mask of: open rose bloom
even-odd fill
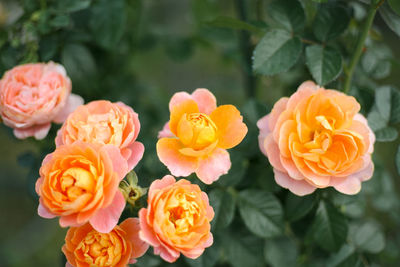
[[[142,241],[139,237],[139,220],[136,218],[128,218],[120,224],[112,229],[109,233],[98,233],[89,223],[79,227],[71,227],[68,231],[65,240],[65,245],[61,248],[68,261],[65,267],[86,267],[90,266],[107,267],[124,267],[136,262],[136,258],[140,257],[148,250],[148,244]]]
[[[66,118],[75,108],[83,103],[83,99],[79,96],[71,94],[71,82],[67,75],[63,66],[52,62],[46,63],[27,64],[18,66],[6,72],[0,82],[0,111],[1,117],[6,125],[13,128],[15,137],[22,139],[33,136],[37,139],[43,139],[47,134],[51,126],[51,122],[62,123]]]
[[[142,143],[135,141],[140,131],[140,124],[137,113],[130,107],[121,102],[113,103],[103,100],[93,101],[85,105],[78,107],[67,119],[58,133],[56,139],[56,146],[67,144],[71,144],[77,140],[102,145],[110,144],[119,148],[122,155],[128,162],[128,167],[129,171],[133,169],[143,156],[144,151],[144,147]]]
[[[46,156],[40,169],[40,177],[37,181],[36,186],[36,191],[40,198],[40,202],[38,210],[39,215],[46,218],[60,217],[60,225],[63,227],[72,226],[76,227],[89,222],[97,231],[105,233],[113,229],[118,222],[120,216],[125,206],[125,200],[118,188],[120,181],[124,178],[127,173],[128,167],[126,161],[122,156],[118,148],[112,145],[106,145],[102,146],[78,141],[75,143],[58,147],[54,152]]]
[[[141,229],[139,234],[140,238],[154,247],[154,253],[159,255],[165,260],[169,262],[173,262],[178,259],[181,253],[187,257],[194,259],[198,257],[203,253],[204,249],[212,245],[213,241],[213,237],[210,231],[210,222],[214,216],[213,208],[210,206],[207,194],[201,191],[198,185],[192,184],[183,178],[177,182],[173,176],[167,175],[160,180],[156,180],[151,184],[148,194],[148,208],[143,208],[139,211],[140,225]]]
[[[243,121],[239,111],[232,105],[224,105],[217,107],[214,95],[206,89],[197,89],[191,95],[185,92],[180,92],[175,94],[170,101],[169,105],[170,113],[170,120],[159,134],[159,140],[157,144],[157,153],[161,162],[167,166],[171,173],[176,176],[187,176],[195,172],[199,179],[205,183],[210,184],[215,181],[222,175],[227,173],[231,166],[229,154],[226,150],[239,144],[243,139],[247,132],[247,128]]]
[[[374,167],[371,158],[375,137],[368,125],[364,116],[359,113],[360,106],[355,98],[334,90],[329,90],[319,87],[311,81],[303,83],[290,98],[285,97],[280,99],[274,106],[271,113],[259,120],[257,124],[260,130],[259,141],[260,149],[268,158],[273,168],[276,182],[281,186],[300,196],[312,193],[317,188],[333,187],[344,194],[357,194],[361,188],[361,182],[372,178]]]

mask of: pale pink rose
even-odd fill
[[[138,114],[130,107],[120,102],[114,103],[104,100],[98,100],[79,107],[72,113],[69,116],[57,134],[56,141],[57,146],[67,144],[71,144],[78,140],[91,143],[103,145],[110,144],[119,148],[123,157],[127,160],[129,171],[135,167],[142,157],[144,152],[144,147],[142,143],[135,141],[140,131],[140,124]]]
[[[285,97],[280,99],[274,106],[271,113],[260,119],[257,124],[260,130],[259,141],[260,149],[268,158],[273,168],[276,182],[281,186],[300,196],[310,194],[317,188],[333,187],[344,194],[355,194],[360,191],[362,182],[372,178],[374,167],[371,158],[375,137],[364,116],[359,113],[360,106],[354,97],[346,95],[336,90],[329,90],[319,87],[310,80],[302,84],[290,98]]]
[[[6,125],[14,129],[14,134],[17,138],[22,139],[32,136],[38,139],[43,139],[47,134],[51,126],[51,122],[62,123],[70,113],[78,106],[83,104],[83,99],[79,96],[71,94],[71,82],[65,71],[64,67],[53,62],[46,63],[26,64],[15,67],[6,72],[0,82],[0,112],[2,119]]]

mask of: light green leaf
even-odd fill
[[[294,32],[298,32],[302,31],[305,25],[306,18],[305,17],[305,13],[303,8],[301,4],[298,0],[278,0],[269,5],[268,11],[271,16],[275,21],[284,26],[286,30]]]
[[[391,112],[391,89],[389,86],[385,86],[380,88],[375,91],[375,103],[378,111],[382,116],[385,121],[389,121]]]
[[[326,250],[335,251],[339,249],[345,241],[347,236],[348,228],[347,221],[343,214],[341,214],[331,203],[324,201],[320,201],[312,228],[312,231],[314,238],[319,245]]]
[[[400,14],[400,1],[398,0],[388,0],[389,5],[395,13],[396,12],[399,16]]]
[[[297,246],[294,241],[286,237],[279,237],[271,240],[267,240],[265,246],[264,253],[266,261],[271,264],[271,266],[275,267],[279,267],[296,266],[296,262],[298,254]]]
[[[399,123],[400,123],[400,91],[396,88],[392,87],[391,89],[392,94],[391,95],[391,108],[390,123],[394,124]]]
[[[226,28],[230,29],[239,30],[246,30],[254,33],[259,34],[263,32],[263,29],[261,29],[249,23],[230,17],[220,16],[211,21],[207,22],[206,21],[206,25],[216,27]]]
[[[319,9],[313,24],[313,30],[314,34],[319,41],[325,42],[333,39],[337,37],[345,31],[350,21],[350,17],[346,9],[340,6],[336,5],[322,5]]]
[[[255,49],[253,57],[253,68],[256,73],[267,75],[274,75],[288,70],[297,62],[302,50],[302,43],[298,37],[294,37],[288,32],[284,30],[273,30],[268,32],[267,32],[258,44]]]
[[[125,11],[125,0],[115,0],[111,1],[107,0],[99,0],[94,3],[91,8],[91,13],[90,17],[89,26],[92,32],[94,38],[99,45],[105,48],[109,49],[113,48],[117,45],[121,38],[124,31],[125,22],[126,18]]]
[[[95,62],[89,50],[84,46],[80,44],[67,44],[64,48],[61,55],[61,62],[65,67],[69,76],[70,76],[73,81],[82,80],[87,79],[87,77],[93,75],[95,72],[96,67]]]
[[[398,135],[398,133],[396,129],[392,127],[386,127],[375,131],[376,141],[383,142],[391,142],[397,139]]]
[[[339,51],[335,49],[328,47],[324,47],[320,45],[314,45],[306,47],[306,62],[307,66],[316,82],[322,86],[335,79],[338,77],[342,69],[342,57]]]
[[[368,222],[356,228],[354,235],[354,244],[360,249],[367,252],[372,253],[378,253],[384,249],[385,245],[385,238],[383,233],[381,229],[376,224],[371,222]]]
[[[398,35],[400,36],[400,16],[398,15],[392,10],[391,9],[387,3],[385,3],[379,8],[379,12],[381,16],[389,28],[393,31]]]
[[[282,231],[282,221],[283,213],[281,205],[274,195],[265,191],[252,189],[248,189],[240,192],[238,196],[238,202],[240,214],[245,224],[251,232],[261,237],[271,237],[279,235]]]
[[[315,204],[315,195],[313,194],[305,196],[300,197],[295,195],[291,193],[288,193],[285,204],[285,216],[288,221],[295,221],[300,219],[306,215],[307,213],[311,211]]]
[[[235,200],[231,194],[226,191],[222,189],[216,189],[212,190],[209,194],[210,203],[214,210],[215,215],[211,223],[212,225],[212,229],[216,231],[224,228],[228,226],[232,221],[234,217],[235,208],[236,204]]]
[[[373,131],[376,131],[383,128],[387,126],[388,122],[389,121],[386,121],[377,109],[375,105],[371,110],[371,111],[368,115],[367,120],[368,118],[368,124]]]
[[[365,72],[369,75],[376,79],[381,79],[387,77],[390,73],[392,65],[390,61],[393,57],[392,53],[389,47],[384,44],[374,44],[367,48],[367,50],[362,57],[361,64]]]
[[[57,3],[57,9],[62,12],[75,12],[86,8],[90,6],[91,2],[91,0],[58,0]]]
[[[346,244],[341,247],[341,249],[336,253],[331,255],[326,264],[327,267],[356,267],[361,265],[361,263],[360,259],[355,250],[354,246]]]

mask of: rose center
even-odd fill
[[[174,205],[169,208],[170,215],[169,220],[174,224],[177,234],[184,233],[188,232],[195,222],[197,218],[200,211],[199,205],[194,200],[195,197],[193,193],[178,193],[175,198]]]

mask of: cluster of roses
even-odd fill
[[[5,124],[13,128],[17,139],[32,136],[38,139],[45,138],[52,122],[64,122],[57,134],[55,151],[44,158],[36,186],[36,193],[40,196],[38,214],[45,218],[59,217],[60,226],[69,228],[62,250],[68,259],[67,266],[125,266],[144,254],[151,244],[155,252],[168,262],[174,262],[181,254],[192,259],[199,257],[214,241],[209,227],[214,214],[207,195],[198,186],[184,179],[176,180],[171,174],[152,182],[148,191],[147,207],[139,210],[139,218],[129,218],[117,225],[127,200],[119,188],[121,180],[137,165],[144,153],[144,146],[136,140],[140,129],[138,114],[121,102],[116,103],[100,100],[83,105],[83,100],[78,96],[71,94],[71,83],[63,67],[51,62],[47,64],[29,64],[16,67],[6,73],[0,82],[0,113]],[[276,103],[271,113],[258,121],[260,149],[268,158],[274,170],[276,183],[298,195],[311,194],[315,189],[331,186],[344,194],[357,194],[361,188],[361,182],[371,178],[373,171],[371,155],[375,138],[365,119],[359,112],[360,106],[354,98],[334,90],[328,90],[319,87],[312,82],[304,82],[290,98],[283,98]],[[174,176],[188,176],[194,172],[203,183],[210,184],[229,171],[231,163],[227,150],[239,144],[248,132],[239,111],[232,105],[217,106],[215,96],[206,89],[197,89],[191,94],[184,92],[176,93],[169,102],[170,118],[158,135],[157,154],[160,160]]]

